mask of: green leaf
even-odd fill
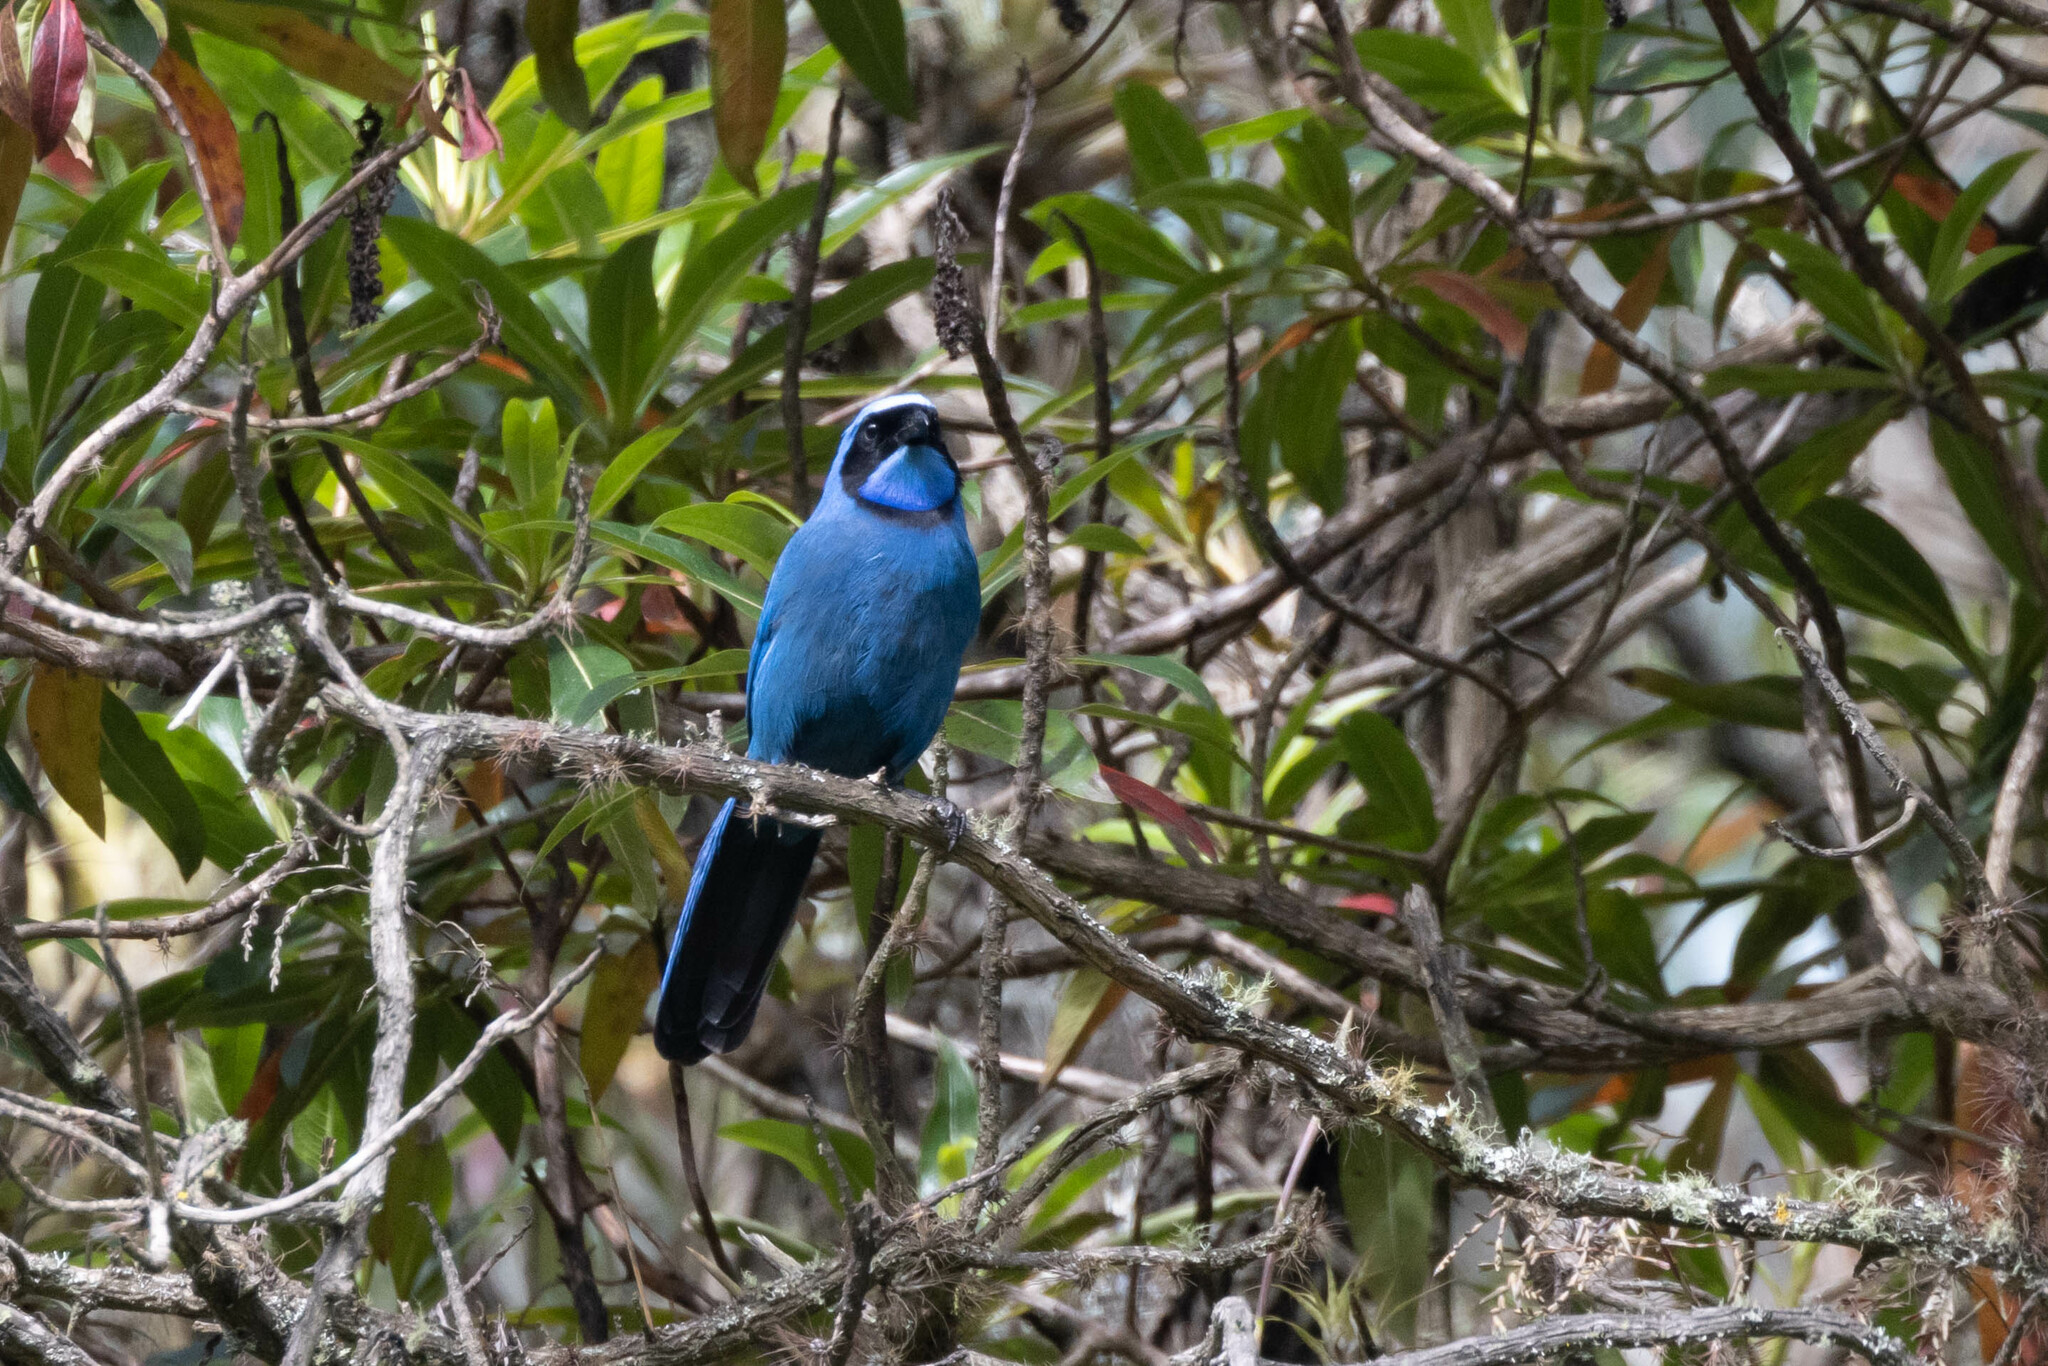
[[[355,455],[362,465],[364,477],[405,515],[428,527],[459,524],[476,535],[484,530],[478,519],[461,508],[410,459],[377,443],[343,433],[329,432],[321,435]]]
[[[1169,731],[1187,736],[1244,766],[1244,759],[1237,753],[1234,732],[1229,721],[1218,712],[1205,707],[1187,706],[1173,708],[1166,714],[1153,714],[1105,703],[1094,703],[1075,708],[1072,714],[1099,717],[1122,721],[1154,731]]]
[[[762,591],[723,569],[699,546],[648,528],[606,521],[592,526],[593,538],[612,549],[682,573],[709,586],[750,616],[757,616],[762,606]]]
[[[414,1298],[421,1272],[435,1260],[432,1236],[419,1205],[427,1205],[437,1218],[446,1218],[453,1191],[453,1164],[446,1140],[421,1129],[400,1138],[391,1155],[384,1199],[369,1223],[369,1244],[378,1257],[388,1263],[395,1287],[408,1299]]]
[[[1022,724],[1021,707],[1017,701],[1005,699],[980,699],[953,703],[944,726],[947,738],[953,746],[1014,766],[1019,760]],[[1071,795],[1084,795],[1097,772],[1094,756],[1073,722],[1070,714],[1056,709],[1048,713],[1044,743],[1044,772],[1047,785]]]
[[[508,348],[534,371],[536,380],[548,386],[560,409],[573,417],[581,415],[582,401],[574,380],[583,368],[557,337],[542,311],[507,271],[471,244],[424,219],[392,215],[383,220],[384,233],[418,275],[465,314],[474,313],[475,304],[471,284],[483,287],[500,314],[503,340]]]
[[[1274,147],[1284,167],[1283,183],[1296,201],[1315,210],[1326,225],[1349,238],[1353,222],[1350,178],[1342,153],[1328,124],[1318,116],[1305,119],[1292,135],[1275,141]]]
[[[2034,153],[2022,150],[1999,159],[1979,173],[1958,197],[1953,209],[1940,221],[1925,275],[1929,304],[1945,305],[1964,282],[1959,277],[1963,255],[1972,235],[1989,206]]]
[[[44,260],[31,294],[26,325],[23,358],[27,370],[30,423],[34,433],[42,434],[61,408],[61,398],[79,374],[79,367],[91,344],[106,295],[106,285],[67,263],[97,248],[117,248],[123,239],[138,228],[170,166],[166,161],[148,163],[86,207],[75,225]]]
[[[740,649],[718,650],[689,665],[666,669],[620,675],[600,682],[589,691],[578,705],[578,712],[586,721],[620,698],[639,690],[697,678],[744,675],[748,666],[748,651]]]
[[[593,121],[588,87],[577,58],[575,41],[579,15],[577,0],[525,0],[524,33],[534,57],[540,90],[550,110],[568,126],[579,131],[588,129]]]
[[[1731,723],[1797,733],[1803,730],[1800,679],[1790,675],[1762,675],[1725,683],[1700,683],[1655,668],[1637,667],[1615,671],[1614,677],[1625,685],[1677,703],[1703,715]]]
[[[1219,212],[1236,213],[1268,225],[1299,241],[1313,235],[1312,229],[1296,207],[1283,196],[1253,182],[1193,179],[1166,185],[1140,195],[1138,202],[1143,209],[1169,209],[1206,234],[1203,240],[1215,242],[1220,250],[1224,242],[1217,216]],[[1138,294],[1141,305],[1150,304],[1156,296]]]
[[[1459,50],[1470,56],[1495,92],[1517,113],[1525,112],[1527,107],[1519,65],[1507,36],[1494,14],[1489,0],[1437,0],[1437,7],[1446,31]]]
[[[1975,437],[1953,425],[1937,412],[1928,412],[1928,424],[1933,452],[1966,516],[1996,560],[2017,583],[2028,582],[2018,510],[2011,506],[1997,473],[1994,456]]]
[[[100,701],[100,775],[109,791],[146,821],[172,853],[182,877],[191,878],[206,857],[207,831],[197,802],[162,747],[143,729],[134,712],[110,690],[102,690]]]
[[[557,508],[568,463],[553,403],[543,400],[507,402],[501,418],[501,432],[507,473],[520,509],[533,517],[550,517]]]
[[[87,18],[124,52],[146,70],[155,63],[162,45],[156,29],[134,0],[79,0],[80,6]]]
[[[1076,663],[1122,668],[1170,683],[1209,709],[1221,712],[1220,706],[1200,676],[1181,660],[1168,656],[1146,656],[1123,654],[1082,653],[1074,657]]]
[[[899,0],[813,0],[812,9],[822,31],[854,74],[885,108],[905,120],[916,120],[917,104],[909,73],[907,36],[903,11]]]
[[[1601,55],[1609,24],[1604,0],[1549,0],[1549,57],[1546,62],[1546,77],[1557,82],[1579,108],[1583,122],[1591,124],[1593,111],[1592,88],[1597,78]]]
[[[951,1042],[943,1037],[939,1040],[933,1074],[933,1100],[921,1134],[919,1170],[921,1190],[928,1195],[945,1183],[941,1175],[941,1159],[946,1149],[975,1142],[978,1124],[978,1090],[974,1073]]]
[[[557,642],[549,652],[550,700],[552,716],[561,723],[574,726],[588,725],[597,715],[600,708],[590,701],[596,688],[612,680],[632,675],[631,661],[610,647],[596,642],[568,645]]]
[[[663,514],[652,524],[655,529],[691,537],[738,556],[765,578],[770,574],[792,532],[786,523],[757,507],[743,501],[684,505]]]
[[[1129,208],[1090,194],[1062,194],[1040,201],[1026,215],[1060,240],[1069,240],[1057,213],[1068,216],[1084,231],[1101,270],[1105,273],[1159,281],[1173,285],[1186,284],[1198,275],[1197,267],[1169,238]]]
[[[1955,612],[1942,581],[1906,537],[1881,516],[1851,499],[1825,496],[1811,504],[1795,519],[1817,574],[1839,604],[1940,642],[1980,678],[1984,665]]]
[[[176,267],[160,254],[108,246],[84,251],[68,258],[70,267],[92,277],[139,306],[160,313],[182,328],[195,326],[209,305],[208,287]]]
[[[1365,69],[1383,76],[1410,97],[1446,114],[1494,113],[1510,119],[1522,112],[1518,105],[1507,104],[1472,55],[1438,38],[1390,28],[1360,30],[1354,41]]]
[[[534,861],[537,866],[564,839],[579,829],[599,829],[623,812],[628,812],[638,796],[638,789],[622,786],[585,794],[556,824],[535,852]]]
[[[1345,761],[1367,791],[1368,801],[1364,814],[1371,837],[1395,848],[1418,850],[1427,848],[1435,839],[1439,828],[1427,776],[1399,728],[1390,720],[1376,712],[1358,711],[1344,718],[1336,727],[1336,739]]]
[[[594,365],[606,395],[613,432],[630,433],[640,414],[644,396],[660,382],[652,372],[661,341],[661,318],[654,287],[653,262],[658,235],[649,232],[616,248],[594,276],[589,291],[590,316],[600,324],[591,328],[590,343]]]
[[[11,755],[4,746],[0,746],[0,803],[22,815],[41,818],[43,814],[25,777]]]
[[[680,433],[674,428],[662,427],[644,434],[611,459],[593,487],[589,515],[594,519],[604,517],[640,478],[649,464],[672,445]]]
[[[1901,365],[1890,335],[1883,324],[1870,290],[1829,251],[1806,238],[1780,229],[1760,228],[1752,230],[1755,242],[1782,257],[1802,297],[1812,304],[1869,362],[1896,371]]]
[[[722,161],[732,177],[753,194],[760,193],[755,171],[776,113],[788,38],[786,11],[781,0],[710,0],[708,35],[714,124]]]
[[[1339,1195],[1361,1276],[1392,1332],[1405,1341],[1414,1335],[1416,1311],[1430,1276],[1435,1174],[1427,1157],[1385,1128],[1354,1125],[1343,1130],[1339,1139]]]
[[[1080,527],[1063,537],[1061,544],[1099,553],[1142,557],[1147,554],[1145,546],[1123,529],[1098,523],[1091,523]]]
[[[758,1118],[725,1125],[719,1129],[719,1137],[788,1161],[804,1178],[823,1191],[836,1209],[840,1206],[837,1183],[819,1151],[815,1135],[808,1126],[782,1120]],[[832,1127],[824,1130],[848,1182],[857,1196],[874,1187],[875,1161],[873,1150],[862,1136]]]
[[[867,271],[816,303],[808,336],[813,346],[823,346],[882,314],[895,301],[929,285],[934,263],[930,258],[914,258]],[[674,419],[678,423],[737,394],[781,364],[787,325],[779,324],[759,337],[714,380],[700,387],[678,410]]]
[[[819,187],[812,181],[788,188],[746,209],[707,242],[692,248],[670,293],[655,362],[656,374],[665,373],[713,311],[726,301],[734,285],[749,272],[763,250],[808,220]]]
[[[145,732],[165,753],[199,807],[206,830],[206,858],[222,869],[236,869],[253,855],[277,842],[277,835],[262,816],[233,762],[199,728],[188,726],[172,732],[165,716],[145,712],[135,716]]]
[[[1262,374],[1261,389],[1269,382],[1275,387],[1269,410],[1281,463],[1325,513],[1334,513],[1344,504],[1347,465],[1338,413],[1342,397],[1353,382],[1363,347],[1362,332],[1353,322],[1327,328],[1320,337],[1285,358],[1276,374],[1270,364]]]
[[[1113,95],[1113,109],[1123,130],[1131,163],[1133,186],[1142,196],[1186,180],[1207,180],[1211,173],[1207,150],[1182,112],[1153,85],[1134,80],[1121,83]],[[1216,251],[1224,245],[1220,220],[1213,211],[1192,207],[1183,215],[1200,239]]]
[[[1776,43],[1757,56],[1757,65],[1767,87],[1783,105],[1786,119],[1802,144],[1810,144],[1812,127],[1818,104],[1820,86],[1818,66],[1806,35],[1798,34]]]
[[[406,98],[416,80],[351,38],[328,29],[308,15],[288,5],[249,3],[245,0],[173,0],[166,8],[170,17],[266,53],[293,70],[365,102],[395,105]]]
[[[184,528],[155,506],[91,509],[95,520],[116,528],[163,566],[182,593],[192,591],[194,570],[192,546]]]

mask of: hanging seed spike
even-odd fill
[[[383,289],[378,244],[381,233],[381,221],[396,196],[396,168],[388,168],[360,188],[350,211],[350,242],[347,259],[350,302],[349,329],[366,327],[380,318]],[[356,122],[358,146],[352,161],[357,168],[374,155],[381,145],[384,120],[374,107],[366,105]]]

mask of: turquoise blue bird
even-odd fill
[[[935,408],[921,395],[902,395],[875,401],[860,412],[843,434],[814,513],[789,541],[771,577],[751,651],[746,685],[750,758],[898,782],[924,752],[945,718],[964,653],[981,613],[978,573],[960,498],[960,479]],[[662,1056],[686,1064],[736,1047],[747,1035],[822,837],[817,829],[743,811],[728,799],[700,847],[661,987],[655,1022],[655,1042]]]

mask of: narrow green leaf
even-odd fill
[[[173,854],[182,877],[191,878],[206,856],[207,831],[197,802],[165,752],[143,729],[134,712],[111,690],[102,689],[100,701],[101,777],[114,796],[142,816]]]
[[[568,126],[579,131],[588,129],[593,122],[588,87],[577,59],[575,40],[579,14],[578,0],[525,0],[524,32],[534,57],[540,90],[550,110]]]
[[[918,106],[909,73],[907,36],[903,11],[899,0],[813,0],[812,9],[821,29],[857,78],[885,108],[903,119],[915,120]]]
[[[1369,794],[1365,814],[1372,837],[1395,848],[1425,849],[1436,837],[1438,826],[1427,776],[1399,728],[1386,717],[1372,711],[1358,711],[1340,721],[1335,735],[1346,762]]]

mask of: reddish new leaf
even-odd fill
[[[246,195],[238,132],[228,107],[200,70],[166,45],[160,51],[151,71],[179,111],[194,142],[203,178],[225,241],[232,246],[238,236],[243,217]]]
[[[1956,209],[1959,193],[1946,182],[1908,173],[1901,173],[1894,177],[1892,186],[1905,200],[1929,215],[1938,224]],[[1987,251],[1998,244],[1996,231],[1988,222],[1980,221],[1973,228],[1967,244],[1972,254]]]
[[[38,158],[45,157],[64,143],[89,67],[89,53],[81,20],[73,0],[52,0],[35,36],[30,77],[30,130],[35,138]]]
[[[653,585],[643,589],[640,601],[642,623],[650,634],[661,635],[694,634],[694,629],[681,608],[676,590],[666,585]]]
[[[1507,306],[1470,275],[1442,270],[1425,270],[1414,273],[1413,282],[1429,290],[1444,301],[1470,314],[1499,345],[1508,358],[1519,361],[1525,352],[1528,339],[1527,326]]]
[[[1636,273],[1627,283],[1613,310],[1616,319],[1633,334],[1643,326],[1663,287],[1669,269],[1670,251],[1675,229],[1661,235]],[[1605,392],[1614,387],[1619,378],[1621,361],[1618,354],[1604,341],[1595,341],[1582,370],[1580,394],[1586,396]]]
[[[712,0],[707,17],[714,127],[721,155],[732,176],[752,193],[759,195],[756,172],[776,110],[787,47],[787,17],[782,0]]]
[[[478,98],[467,69],[457,69],[458,90],[456,101],[460,130],[460,159],[465,162],[475,160],[493,152],[503,152],[502,138]]]
[[[1217,847],[1208,830],[1168,793],[1110,766],[1104,765],[1098,769],[1104,781],[1116,798],[1133,809],[1184,835],[1211,858],[1217,856]]]

